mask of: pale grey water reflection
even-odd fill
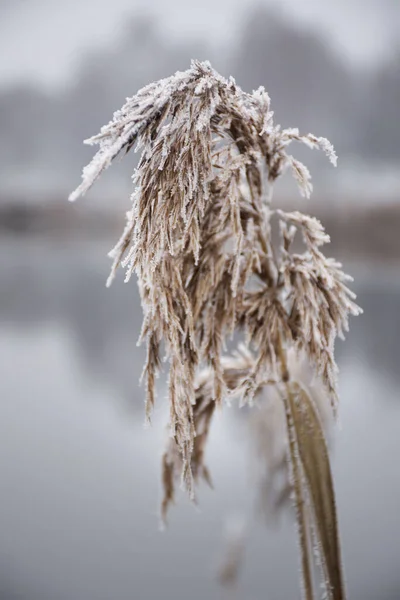
[[[110,242],[92,244],[55,240],[28,242],[21,239],[1,243],[0,264],[0,599],[125,600],[205,600],[229,598],[214,582],[213,570],[220,546],[222,521],[226,513],[251,507],[253,497],[246,486],[248,478],[239,414],[225,410],[214,425],[208,457],[217,490],[201,490],[199,510],[194,510],[183,497],[171,516],[170,528],[164,534],[158,531],[159,462],[164,436],[165,410],[160,396],[152,429],[144,430],[142,391],[137,385],[144,352],[135,345],[142,315],[134,283],[124,286],[121,278],[109,291],[103,286],[109,265],[106,255]],[[345,563],[350,599],[393,600],[400,598],[400,518],[400,483],[397,464],[400,447],[400,411],[398,354],[400,294],[399,280],[377,268],[351,269],[358,276],[357,291],[366,315],[352,320],[347,342],[338,347],[341,368],[342,428],[336,436],[334,462]],[[297,597],[297,551],[293,526],[288,517],[272,529],[257,526],[249,540],[244,571],[236,598],[281,600]]]

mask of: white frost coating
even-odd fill
[[[156,396],[155,380],[160,369],[162,347],[169,361],[170,443],[163,457],[163,518],[173,500],[177,474],[193,500],[195,485],[202,479],[211,482],[204,460],[204,451],[215,406],[235,395],[241,403],[253,404],[265,386],[274,386],[281,409],[286,409],[292,483],[295,489],[305,586],[308,600],[312,597],[309,554],[308,515],[303,503],[312,503],[327,567],[325,579],[339,590],[335,597],[343,599],[334,500],[325,440],[311,396],[298,382],[288,353],[304,354],[313,371],[318,374],[333,408],[337,406],[336,366],[333,341],[348,329],[348,315],[359,313],[339,264],[325,256],[320,247],[330,241],[319,220],[297,212],[272,211],[272,186],[289,166],[302,194],[308,198],[312,192],[311,177],[307,168],[286,151],[293,140],[321,150],[336,164],[336,154],[326,138],[300,134],[297,128],[282,129],[274,123],[268,95],[262,87],[249,95],[214,71],[208,63],[193,62],[190,69],[141,89],[89,143],[100,145],[99,152],[84,170],[82,183],[70,196],[71,201],[84,194],[118,154],[138,147],[142,153],[133,180],[135,188],[125,230],[112,255],[114,260],[109,283],[120,265],[125,269],[127,282],[133,273],[137,275],[144,316],[140,340],[148,342],[144,373],[146,382],[145,418],[149,421]],[[232,554],[223,575],[226,581],[234,579],[241,553],[241,527],[233,531]],[[228,339],[232,341],[235,331],[243,335],[250,353],[239,358],[226,357]],[[282,238],[276,252],[273,238],[271,214],[277,214]],[[306,250],[298,254],[292,246],[297,230],[302,235]]]
[[[311,245],[320,246],[330,242],[330,237],[325,231],[321,223],[314,217],[309,216],[298,211],[288,213],[277,208],[276,212],[281,218],[290,223],[296,227],[301,227],[306,236],[306,244],[308,239],[308,241]],[[341,265],[335,262],[332,266],[336,266],[340,267]],[[331,265],[332,263],[331,259],[326,259]]]
[[[85,143],[91,145],[98,144],[100,149],[89,164],[83,169],[81,185],[69,196],[69,201],[74,201],[88,191],[103,171],[109,167],[113,159],[125,148],[133,145],[146,127],[152,120],[156,114],[162,112],[167,106],[175,92],[184,90],[187,86],[198,74],[196,67],[199,63],[192,62],[192,68],[184,72],[176,72],[173,76],[148,85],[143,88],[132,98],[128,98],[125,104],[120,110],[115,112],[112,121],[101,129],[100,133],[88,139]],[[204,86],[204,80],[210,88],[213,84],[213,80],[205,78],[200,81]],[[201,63],[203,69],[212,72],[209,63]]]
[[[298,185],[300,193],[303,197],[310,198],[311,194],[313,190],[313,186],[311,182],[311,176],[310,172],[306,166],[302,163],[296,159],[289,155],[289,163],[291,167],[293,176],[295,179]]]
[[[337,159],[333,146],[326,138],[312,135],[300,135],[297,128],[289,128],[281,131],[279,126],[273,124],[273,113],[270,109],[270,97],[263,87],[258,88],[252,95],[246,95],[236,86],[235,79],[231,78],[227,81],[212,69],[208,61],[201,63],[192,60],[191,68],[183,72],[178,71],[172,76],[150,84],[141,89],[135,96],[127,99],[123,107],[114,113],[112,121],[101,129],[100,133],[86,140],[85,143],[91,145],[98,144],[100,149],[89,164],[82,171],[82,183],[69,195],[69,200],[73,201],[87,193],[101,173],[109,167],[112,161],[124,148],[128,149],[134,145],[138,148],[143,147],[143,155],[148,156],[153,151],[145,133],[154,118],[165,111],[170,114],[171,101],[174,96],[194,85],[194,95],[199,96],[206,92],[210,95],[208,108],[196,117],[196,129],[199,134],[207,128],[220,100],[218,92],[218,85],[228,86],[236,96],[236,100],[243,113],[256,120],[261,108],[264,116],[259,128],[259,135],[271,137],[268,142],[272,150],[278,141],[282,148],[296,140],[301,142],[312,148],[321,149],[336,167]],[[312,191],[311,177],[306,167],[291,156],[286,156],[292,168],[292,172],[299,185],[302,195],[309,197]],[[169,143],[183,123],[172,116],[171,123],[163,124],[162,136],[164,140],[159,168],[163,170],[169,148]],[[188,106],[187,119],[192,119]],[[188,142],[190,128],[187,128]]]
[[[125,269],[125,282],[135,273],[138,278],[145,318],[142,339],[147,339],[149,350],[147,371],[149,411],[154,401],[154,380],[158,367],[157,354],[161,341],[165,341],[170,364],[171,433],[175,431],[186,469],[184,477],[191,487],[190,458],[194,441],[191,405],[196,363],[204,357],[212,366],[215,385],[213,396],[221,402],[226,393],[221,360],[226,334],[233,334],[242,311],[248,308],[253,317],[240,322],[259,355],[253,370],[240,388],[250,401],[258,384],[277,369],[278,334],[286,320],[285,294],[280,289],[275,302],[267,295],[247,289],[254,274],[271,288],[283,277],[287,291],[292,288],[291,278],[296,281],[296,287],[286,300],[288,304],[296,299],[304,334],[302,341],[318,359],[330,392],[335,392],[335,373],[331,337],[347,328],[346,314],[354,310],[338,266],[327,262],[318,247],[329,240],[318,222],[299,213],[280,214],[280,218],[301,230],[307,247],[304,257],[284,252],[282,266],[274,260],[270,236],[270,209],[272,185],[289,165],[303,195],[308,197],[312,192],[311,177],[307,168],[285,151],[294,140],[322,150],[335,162],[336,158],[331,144],[324,138],[300,134],[297,128],[282,129],[274,123],[269,94],[261,87],[250,95],[241,90],[233,79],[225,80],[206,63],[193,61],[190,69],[146,86],[126,102],[109,123],[86,143],[100,145],[97,154],[83,172],[82,182],[70,197],[72,201],[86,193],[101,174],[121,152],[140,149],[140,162],[132,178],[135,189],[124,232],[111,254],[114,261],[107,286],[120,266]],[[317,323],[325,316],[329,327],[322,339]],[[327,305],[335,309],[333,325],[328,320]],[[294,323],[286,324],[285,335],[292,334]],[[199,336],[199,322],[205,325]],[[323,296],[319,284],[325,285]]]

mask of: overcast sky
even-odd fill
[[[241,21],[242,15],[248,11],[254,3],[250,0],[67,0],[0,0],[0,86],[28,80],[52,86],[62,84],[73,74],[83,50],[98,45],[111,44],[119,35],[128,15],[152,14],[158,17],[160,28],[167,36],[198,36],[215,42],[220,38],[226,41],[230,39]],[[365,65],[381,59],[393,51],[394,41],[400,37],[400,0],[263,0],[257,3],[279,7],[294,18],[300,27],[318,27],[323,29],[328,40],[348,59]]]

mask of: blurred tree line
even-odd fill
[[[67,192],[77,181],[81,167],[92,157],[93,149],[82,146],[82,139],[95,133],[111,118],[113,111],[122,105],[126,96],[134,94],[140,87],[151,81],[188,68],[191,58],[208,59],[224,75],[232,74],[240,86],[249,91],[263,84],[269,92],[277,121],[288,127],[294,123],[304,131],[326,136],[334,143],[341,160],[346,156],[376,164],[394,166],[400,158],[400,121],[398,114],[400,95],[400,47],[393,48],[392,60],[366,71],[358,71],[346,64],[325,41],[322,32],[302,29],[270,10],[259,7],[250,13],[234,43],[227,49],[212,47],[201,41],[178,41],[165,38],[156,20],[150,17],[133,20],[128,24],[118,44],[112,47],[94,51],[83,57],[74,85],[62,91],[50,94],[33,87],[20,87],[4,90],[0,96],[0,176],[6,189]],[[117,170],[108,179],[115,184],[118,177],[126,179],[126,171]],[[127,168],[132,172],[132,163]]]

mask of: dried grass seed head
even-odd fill
[[[320,250],[330,240],[318,220],[298,212],[287,213],[271,209],[272,185],[285,170],[290,168],[302,195],[309,197],[312,189],[310,171],[287,151],[293,140],[323,151],[336,166],[336,154],[328,139],[310,134],[301,136],[297,128],[283,129],[274,124],[268,93],[262,87],[250,94],[243,92],[233,79],[225,80],[206,62],[193,61],[189,69],[144,87],[114,114],[114,119],[87,143],[101,146],[91,163],[84,169],[82,183],[70,196],[71,201],[86,193],[100,175],[123,150],[141,149],[141,157],[133,178],[135,187],[125,229],[111,255],[114,261],[108,285],[121,264],[126,270],[126,282],[134,272],[138,280],[144,316],[140,340],[147,340],[147,356],[144,373],[147,380],[146,415],[150,419],[162,346],[169,360],[170,443],[163,458],[164,516],[173,498],[177,473],[192,497],[198,477],[210,478],[204,462],[204,452],[215,406],[229,396],[253,401],[267,383],[275,384],[284,406],[288,436],[288,456],[297,507],[305,597],[312,598],[308,521],[311,513],[322,552],[328,598],[337,600],[344,598],[333,491],[325,438],[312,398],[293,376],[287,351],[305,353],[324,385],[334,407],[337,401],[334,340],[348,328],[348,315],[360,313],[340,265]],[[248,344],[235,356],[226,356],[226,341],[242,330]],[[282,239],[278,250],[271,242],[272,216],[278,221]],[[299,230],[307,248],[300,254],[292,252],[292,241]]]

